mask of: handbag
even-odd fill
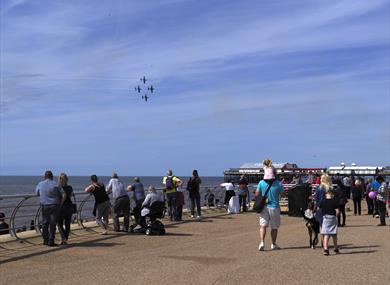
[[[266,203],[267,195],[274,181],[273,179],[269,184],[263,197],[261,194],[261,190],[260,193],[260,195],[256,196],[255,195],[255,200],[253,208],[253,210],[257,212],[257,213],[261,213],[262,212],[264,208]]]

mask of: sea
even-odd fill
[[[0,195],[34,194],[36,186],[39,182],[43,180],[43,177],[39,176],[0,176]],[[84,190],[90,183],[90,176],[70,176],[69,179],[69,183],[73,188],[75,192],[85,191]],[[156,187],[162,187],[162,177],[156,176],[139,176],[146,190],[148,186],[152,185]],[[202,185],[214,185],[219,184],[223,182],[223,177],[207,177],[201,177],[202,181]],[[119,178],[126,186],[132,183],[134,176],[123,176]],[[105,184],[109,183],[110,177],[108,176],[99,176],[99,181]],[[184,182],[188,181],[189,177],[180,177]],[[54,179],[57,180],[56,176]]]
[[[4,213],[6,217],[6,221],[10,222],[10,218],[14,211],[15,215],[14,223],[17,229],[21,231],[27,229],[34,223],[39,223],[39,197],[28,197],[26,200],[22,195],[34,195],[36,186],[44,178],[40,176],[0,176],[0,212]],[[76,203],[78,207],[83,203],[83,207],[80,216],[84,220],[93,220],[92,212],[94,204],[94,199],[84,193],[84,189],[90,184],[90,176],[69,176],[69,183],[73,188],[75,193],[81,193],[76,196]],[[162,188],[162,177],[154,176],[139,176],[142,183],[143,183],[146,191],[151,184],[157,188]],[[216,186],[223,182],[223,177],[201,177],[202,181],[202,186]],[[189,199],[188,194],[185,190],[186,183],[190,177],[179,177],[185,182],[182,187],[181,191],[185,194],[185,208],[189,208]],[[134,176],[124,176],[119,178],[126,186],[132,184]],[[98,180],[106,185],[109,181],[111,177],[105,176],[101,176]],[[222,199],[223,194],[220,190],[215,197]],[[203,199],[206,190],[201,188],[201,199]],[[21,195],[17,198],[4,197],[7,195]],[[15,213],[14,210],[18,205],[22,205]],[[57,180],[57,176],[53,179]]]

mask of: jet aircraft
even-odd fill
[[[155,88],[151,85],[152,86],[148,87],[148,91],[149,89],[152,94],[154,90],[154,89]]]
[[[147,81],[147,80],[144,75],[141,79],[140,77],[140,81],[144,83],[144,85]]]
[[[137,92],[140,93],[142,89],[141,89],[139,85],[136,87],[135,86],[135,91],[139,91]]]
[[[142,99],[146,100],[145,101],[146,103],[147,101],[149,97],[148,98],[147,94],[146,94],[142,96]]]

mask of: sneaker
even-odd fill
[[[201,216],[199,215],[198,214],[197,219],[201,219]]]
[[[195,218],[195,216],[193,215],[191,215],[191,218]]]
[[[271,244],[271,250],[280,250],[280,247],[276,244]]]
[[[329,250],[327,249],[325,249],[323,253],[323,255],[328,256],[329,254]]]
[[[376,226],[386,226],[386,224],[383,224],[381,223]]]
[[[340,252],[338,248],[333,250],[335,251],[334,252],[337,254],[341,253]]]
[[[108,233],[109,232],[105,231],[100,234],[102,235],[107,235]]]
[[[265,247],[263,242],[259,244],[258,250],[260,251],[264,251],[264,247]]]

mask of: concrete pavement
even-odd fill
[[[167,234],[163,236],[148,236],[136,234],[119,234],[111,233],[105,237],[95,232],[81,232],[71,237],[70,245],[56,248],[50,248],[38,245],[39,239],[30,244],[26,243],[15,246],[11,249],[0,248],[0,284],[200,284],[348,284],[389,284],[390,276],[390,227],[377,227],[378,220],[368,216],[347,216],[347,227],[339,229],[340,255],[323,256],[320,248],[313,250],[308,247],[308,235],[303,219],[283,216],[278,242],[282,249],[278,251],[270,251],[269,233],[267,233],[266,251],[262,252],[257,251],[259,241],[257,214],[249,213],[234,215],[227,215],[219,209],[208,212],[205,218],[199,221],[184,217],[188,222],[167,224]]]

